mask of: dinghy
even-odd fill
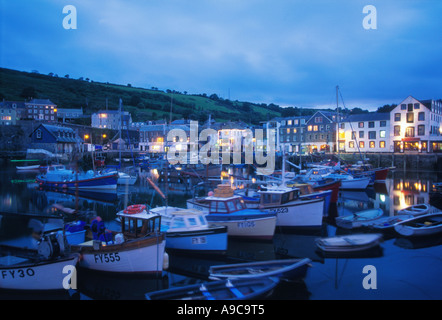
[[[209,279],[213,280],[230,279],[248,279],[260,277],[265,277],[276,276],[285,279],[297,279],[304,278],[310,265],[311,260],[307,258],[302,259],[285,259],[277,260],[235,264],[211,266],[209,270],[210,275]]]
[[[146,300],[244,300],[261,298],[269,295],[279,282],[279,279],[275,277],[268,277],[270,278],[265,278],[222,280],[168,289],[145,294]]]
[[[415,218],[414,217],[413,215],[400,215],[398,216],[391,216],[378,219],[364,224],[364,226],[368,226],[370,228],[381,230],[389,230],[395,228],[393,227],[399,223]]]
[[[316,239],[316,244],[318,248],[325,252],[340,253],[361,251],[369,249],[379,245],[383,238],[382,234],[354,234],[352,235],[339,236],[333,237]]]
[[[382,209],[370,209],[357,212],[350,215],[337,217],[335,220],[337,226],[347,229],[350,229],[362,227],[366,223],[374,221],[380,218],[383,214]]]
[[[432,235],[437,233],[442,232],[442,212],[439,212],[416,217],[398,224],[394,227],[396,232],[404,236],[423,236]]]
[[[425,204],[417,204],[419,205],[415,205],[407,207],[398,211],[398,215],[411,215],[416,216],[423,215],[429,213],[430,207],[429,205]]]

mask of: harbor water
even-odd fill
[[[439,178],[428,173],[395,171],[390,173],[385,183],[377,184],[362,191],[341,191],[338,204],[332,206],[321,229],[312,231],[287,231],[277,229],[273,241],[251,241],[229,240],[228,251],[225,257],[197,257],[169,254],[169,267],[161,277],[143,276],[115,276],[79,270],[77,277],[77,288],[58,292],[41,293],[0,291],[0,299],[30,299],[133,300],[144,299],[145,293],[207,281],[209,266],[222,264],[293,258],[309,258],[313,261],[304,280],[290,282],[281,282],[275,289],[269,299],[280,300],[290,300],[309,299],[313,300],[392,299],[442,299],[442,234],[430,237],[413,239],[402,237],[394,233],[384,234],[384,240],[379,247],[362,255],[331,257],[325,256],[318,251],[314,242],[316,238],[360,232],[360,230],[344,230],[335,226],[333,218],[371,208],[381,208],[385,215],[393,215],[400,209],[410,205],[429,202],[429,193],[432,183],[438,182]],[[35,183],[36,172],[18,172],[13,168],[3,168],[0,173],[0,208],[1,212],[42,213],[55,203],[85,211],[96,212],[104,221],[107,229],[118,230],[119,226],[115,221],[116,213],[129,205],[145,203],[153,207],[165,205],[164,200],[146,183],[142,181],[133,186],[119,186],[116,192],[107,193],[91,192],[71,193],[40,190]],[[177,207],[184,207],[191,194],[172,190],[169,194],[167,205]]]

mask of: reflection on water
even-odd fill
[[[49,294],[47,299],[143,299],[146,292],[198,283],[207,281],[210,266],[231,263],[292,258],[311,258],[313,265],[305,280],[279,285],[271,298],[283,300],[288,299],[355,299],[402,298],[441,297],[438,289],[433,288],[434,282],[416,275],[421,269],[423,262],[411,254],[417,250],[427,250],[423,256],[431,256],[440,253],[441,237],[414,239],[385,235],[385,241],[378,251],[362,255],[329,257],[319,252],[314,242],[316,238],[351,233],[353,231],[335,228],[334,217],[372,208],[381,208],[385,215],[394,216],[397,211],[410,205],[429,202],[429,192],[433,183],[438,182],[437,177],[427,174],[399,171],[390,173],[390,177],[385,183],[377,184],[362,191],[342,190],[338,205],[332,206],[323,228],[314,232],[276,232],[273,241],[261,242],[230,240],[226,256],[199,257],[186,255],[169,255],[169,271],[159,278],[139,277],[118,277],[90,272],[83,270],[79,276],[79,291],[71,290],[55,297]],[[101,216],[109,229],[120,228],[115,222],[116,213],[129,205],[144,203],[153,207],[165,205],[164,199],[143,179],[133,186],[119,186],[116,192],[86,192],[42,190],[33,182],[37,173],[33,172],[18,173],[12,169],[0,172],[0,210],[4,212],[43,213],[51,204],[60,203],[67,207],[87,212],[91,211]],[[380,290],[376,293],[367,292],[359,285],[362,281],[361,270],[366,264],[372,264],[379,268],[385,291]],[[170,191],[167,205],[184,208],[189,195],[179,191]],[[425,294],[417,295],[402,281],[411,275],[417,280],[409,280],[413,286],[422,286]],[[7,221],[0,217],[0,229],[8,234],[17,235],[21,230],[6,227]],[[442,266],[440,262],[435,262],[428,272],[436,276]],[[153,178],[159,180],[160,172]],[[0,292],[0,298],[6,295]],[[26,294],[19,299],[26,299]],[[29,298],[36,297],[31,294]]]

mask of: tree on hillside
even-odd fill
[[[378,108],[377,111],[377,112],[382,113],[388,113],[392,111],[397,105],[395,104],[388,105],[388,104]]]
[[[26,99],[32,99],[37,97],[36,91],[34,87],[30,86],[32,87],[27,87],[23,89],[20,95],[22,97]]]

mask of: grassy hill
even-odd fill
[[[173,119],[179,119],[183,118],[201,121],[207,120],[209,113],[216,121],[240,120],[251,124],[255,124],[281,115],[283,109],[276,105],[258,104],[246,102],[232,101],[220,98],[215,93],[209,96],[205,94],[192,95],[169,90],[165,92],[155,88],[147,89],[115,84],[94,82],[87,79],[70,79],[66,76],[59,77],[52,74],[45,75],[34,72],[30,73],[0,68],[0,99],[19,101],[32,98],[49,99],[60,108],[82,108],[87,115],[105,108],[107,98],[109,109],[117,109],[120,97],[123,101],[124,110],[131,112],[134,122],[161,119],[169,119],[171,103]]]

